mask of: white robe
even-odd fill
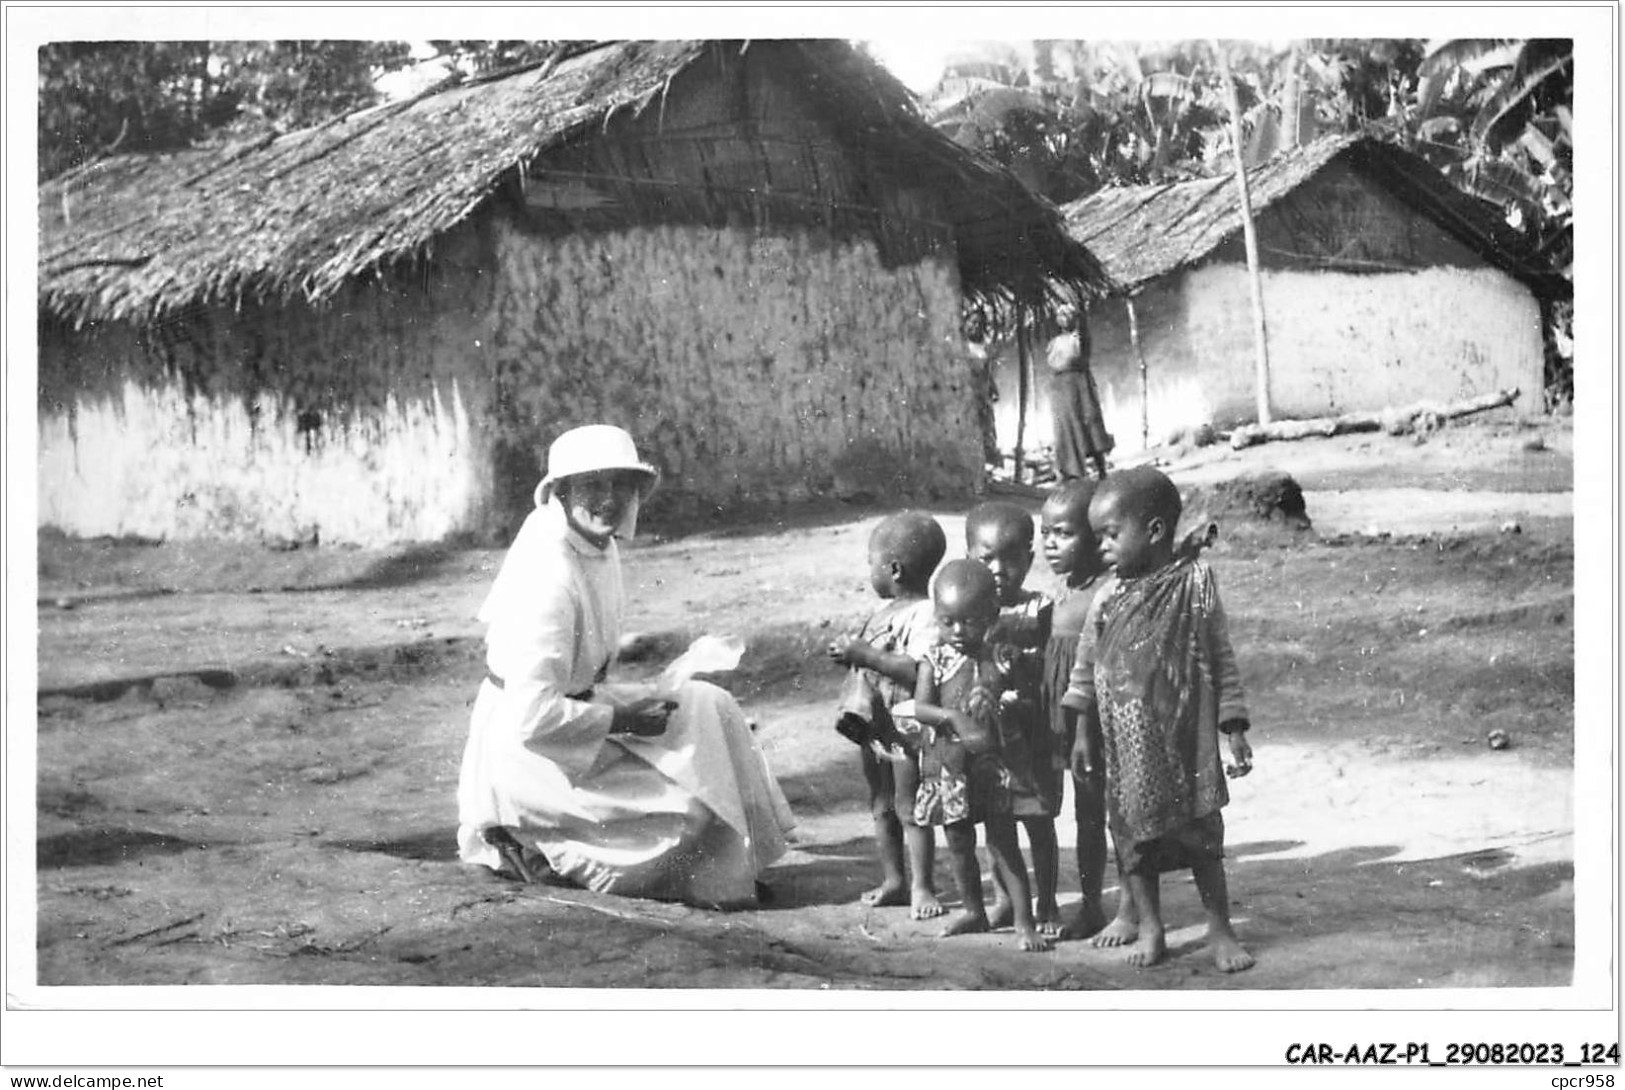
[[[613,711],[606,701],[627,702],[652,692],[649,686],[601,681],[618,648],[624,602],[618,548],[613,539],[602,551],[571,530],[556,499],[527,517],[479,614],[487,629],[487,666],[504,684],[483,683],[474,707],[458,792],[460,858],[496,868],[500,858],[480,834],[495,824],[509,828],[524,845],[539,850],[559,873],[593,890],[719,906],[753,903],[757,875],[787,850],[784,834],[794,824],[787,804],[733,697],[713,685],[689,681],[677,692],[678,705],[663,736],[609,735]],[[570,698],[592,688],[592,703]]]

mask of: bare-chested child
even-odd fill
[[[857,633],[838,636],[827,648],[831,659],[851,669],[842,693],[836,730],[859,745],[882,874],[881,884],[861,895],[864,903],[875,906],[910,904],[913,918],[924,919],[945,914],[934,889],[934,831],[914,823],[915,766],[903,747],[889,709],[914,694],[917,662],[934,643],[934,608],[929,596],[930,579],[946,552],[946,536],[938,521],[923,512],[905,511],[887,517],[872,531],[867,550],[871,587],[885,603],[868,618]]]
[[[1057,486],[1046,499],[1040,513],[1040,534],[1044,557],[1054,573],[1065,581],[1065,589],[1055,598],[1044,656],[1041,704],[1051,735],[1059,741],[1060,764],[1068,767],[1074,743],[1074,715],[1061,704],[1069,684],[1082,629],[1107,568],[1099,555],[1099,543],[1088,523],[1088,506],[1096,491],[1095,480],[1074,478]],[[1132,898],[1120,874],[1116,918],[1108,926],[1102,904],[1107,851],[1104,767],[1097,763],[1089,773],[1073,777],[1074,814],[1076,825],[1076,858],[1081,896],[1077,913],[1062,930],[1063,938],[1078,939],[1090,937],[1106,929],[1132,937],[1137,923]],[[1092,720],[1090,728],[1098,734],[1098,722]],[[1092,740],[1095,753],[1100,749],[1098,738]]]
[[[1248,969],[1255,960],[1240,944],[1232,928],[1223,855],[1222,807],[1228,803],[1226,776],[1246,775],[1252,768],[1248,712],[1213,573],[1205,563],[1177,547],[1175,533],[1182,506],[1176,486],[1158,470],[1142,467],[1113,473],[1101,482],[1089,506],[1089,521],[1101,544],[1101,556],[1114,573],[1098,591],[1085,627],[1064,705],[1078,714],[1073,768],[1082,779],[1103,761],[1113,843],[1138,916],[1130,932],[1097,935],[1096,945],[1132,944],[1127,961],[1140,967],[1159,961],[1167,950],[1160,903],[1160,873],[1190,867],[1208,918],[1207,942],[1220,971]],[[1090,720],[1099,722],[1101,750],[1096,754]],[[1220,758],[1220,735],[1228,737],[1230,762]]]
[[[1050,937],[1063,932],[1057,900],[1059,864],[1055,819],[1060,811],[1069,754],[1061,736],[1052,732],[1041,699],[1042,659],[1051,625],[1052,602],[1046,594],[1023,587],[1034,560],[1034,522],[1025,508],[1007,501],[990,501],[978,505],[966,516],[966,556],[984,563],[995,578],[1001,615],[988,641],[1014,648],[1023,668],[1013,675],[1020,687],[1006,714],[1017,728],[1003,750],[1006,761],[1021,766],[1034,791],[1012,799],[1012,813],[1025,832],[1032,855],[1036,927]],[[988,913],[993,927],[1007,926],[1012,918],[1012,898],[994,869],[995,903]]]
[[[1001,887],[1010,891],[1014,927],[1021,950],[1048,950],[1051,940],[1036,929],[1031,911],[1030,890],[1011,809],[1012,797],[1033,791],[1022,767],[1004,761],[1000,745],[1020,729],[1004,713],[1016,697],[1011,649],[987,642],[987,634],[998,618],[998,591],[992,574],[978,561],[963,559],[945,563],[932,584],[938,641],[919,664],[915,699],[906,711],[921,727],[916,752],[919,781],[914,818],[923,825],[943,825],[963,906],[942,931],[945,937],[989,930],[976,849],[976,825],[984,825],[989,853]]]

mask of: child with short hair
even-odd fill
[[[935,642],[933,605],[929,597],[930,579],[946,552],[946,535],[936,519],[920,511],[903,511],[884,518],[872,531],[867,548],[871,587],[885,603],[868,617],[857,633],[838,636],[826,649],[831,659],[850,670],[842,691],[836,730],[859,745],[882,873],[881,884],[861,895],[863,903],[874,906],[911,905],[911,915],[920,920],[945,914],[934,890],[934,837],[931,829],[914,823],[914,772],[889,709],[914,694],[917,662]],[[904,864],[905,847],[913,879],[910,884]]]
[[[1034,792],[1022,766],[1005,761],[1002,749],[1019,731],[1006,712],[1018,689],[1009,648],[986,640],[998,617],[998,591],[992,574],[978,561],[963,559],[947,562],[934,580],[933,593],[938,641],[919,664],[915,701],[904,710],[923,727],[915,748],[919,778],[914,819],[922,825],[943,825],[962,902],[962,909],[941,932],[945,936],[985,931],[991,927],[983,896],[976,850],[976,824],[986,827],[987,846],[1001,887],[1011,892],[1012,920],[1022,951],[1048,950],[1051,940],[1035,928],[1025,865],[1018,845],[1011,801]]]
[[[988,637],[991,642],[1009,646],[1027,663],[1018,675],[1023,685],[1006,713],[1019,727],[1004,750],[1006,761],[1021,766],[1034,791],[1012,799],[1012,811],[1026,835],[1032,853],[1036,924],[1040,932],[1054,937],[1062,932],[1057,896],[1059,861],[1055,820],[1060,811],[1069,753],[1060,736],[1050,730],[1041,697],[1042,658],[1051,625],[1052,602],[1047,594],[1023,588],[1034,559],[1033,521],[1026,509],[1008,501],[987,501],[971,509],[965,522],[967,556],[985,564],[995,578],[1000,607],[998,623]],[[996,900],[989,914],[994,928],[1011,921],[1012,898],[994,869]]]
[[[1099,555],[1099,543],[1088,523],[1088,508],[1096,490],[1096,481],[1082,477],[1061,483],[1048,495],[1040,511],[1040,533],[1044,556],[1053,573],[1063,580],[1066,588],[1054,599],[1049,634],[1045,645],[1041,703],[1064,775],[1075,740],[1073,714],[1062,705],[1076,656],[1079,639],[1106,568]],[[1098,764],[1089,774],[1073,776],[1076,858],[1081,896],[1078,912],[1062,930],[1062,938],[1079,939],[1095,935],[1107,926],[1102,900],[1107,852],[1104,768]],[[1110,927],[1132,933],[1136,923],[1131,896],[1120,874],[1117,914]],[[1099,723],[1092,720],[1088,727],[1098,735]],[[1091,741],[1097,753],[1100,745],[1097,737]]]
[[[1247,775],[1252,765],[1248,712],[1213,573],[1205,563],[1177,547],[1175,533],[1182,506],[1178,490],[1164,474],[1147,466],[1113,473],[1099,485],[1089,507],[1089,520],[1113,575],[1096,595],[1063,703],[1084,721],[1077,726],[1073,765],[1081,779],[1103,760],[1113,842],[1139,919],[1132,935],[1096,936],[1097,946],[1134,941],[1127,960],[1138,967],[1155,963],[1167,950],[1160,905],[1160,872],[1190,867],[1208,918],[1208,942],[1218,968],[1226,973],[1249,968],[1255,960],[1240,944],[1231,925],[1223,852],[1222,807],[1228,803],[1226,776]],[[1230,764],[1220,758],[1220,735],[1229,738]],[[1091,719],[1100,723],[1100,751],[1092,743]]]

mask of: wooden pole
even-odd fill
[[[1255,341],[1255,382],[1258,423],[1265,426],[1271,422],[1267,331],[1255,229],[1250,207],[1250,197],[1246,175],[1240,105],[1223,44],[1215,39],[1213,43],[1228,100],[1246,257],[1251,285]]]
[[[1026,419],[1030,394],[1028,381],[1029,355],[1025,313],[1025,308],[1018,304],[1015,311],[1016,321],[1016,337],[1018,356],[1018,416],[1014,457],[1013,480],[1019,484],[1022,480],[1024,469]]]
[[[1125,297],[1124,301],[1128,319],[1130,339],[1138,364],[1140,387],[1140,418],[1142,438],[1142,449],[1149,448],[1149,397],[1147,365],[1138,333],[1137,316],[1132,297]]]

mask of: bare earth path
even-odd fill
[[[793,851],[769,876],[778,897],[769,909],[725,914],[489,880],[453,860],[454,783],[481,654],[473,613],[501,557],[495,550],[295,551],[41,539],[37,805],[38,980],[42,984],[272,983],[663,988],[944,989],[1313,989],[1567,985],[1574,968],[1574,584],[1569,433],[1557,423],[1533,432],[1505,422],[1443,431],[1426,444],[1380,436],[1196,452],[1170,466],[1180,485],[1198,489],[1259,468],[1285,468],[1305,486],[1315,530],[1297,533],[1230,513],[1214,554],[1255,716],[1256,767],[1226,812],[1234,919],[1259,965],[1242,975],[1218,974],[1199,948],[1201,910],[1188,879],[1165,880],[1171,956],[1148,971],[1075,941],[1046,954],[1019,954],[1009,932],[943,941],[904,910],[861,906],[874,869],[855,755],[827,722],[837,678],[820,647],[867,607],[862,544],[878,511],[847,509],[636,544],[627,558],[636,627],[661,635],[669,652],[705,631],[748,636],[747,662],[728,682],[743,699],[800,819]],[[953,538],[970,498],[937,509]],[[1505,750],[1485,745],[1493,728],[1511,738]],[[1063,903],[1076,898],[1075,874],[1063,879]]]

